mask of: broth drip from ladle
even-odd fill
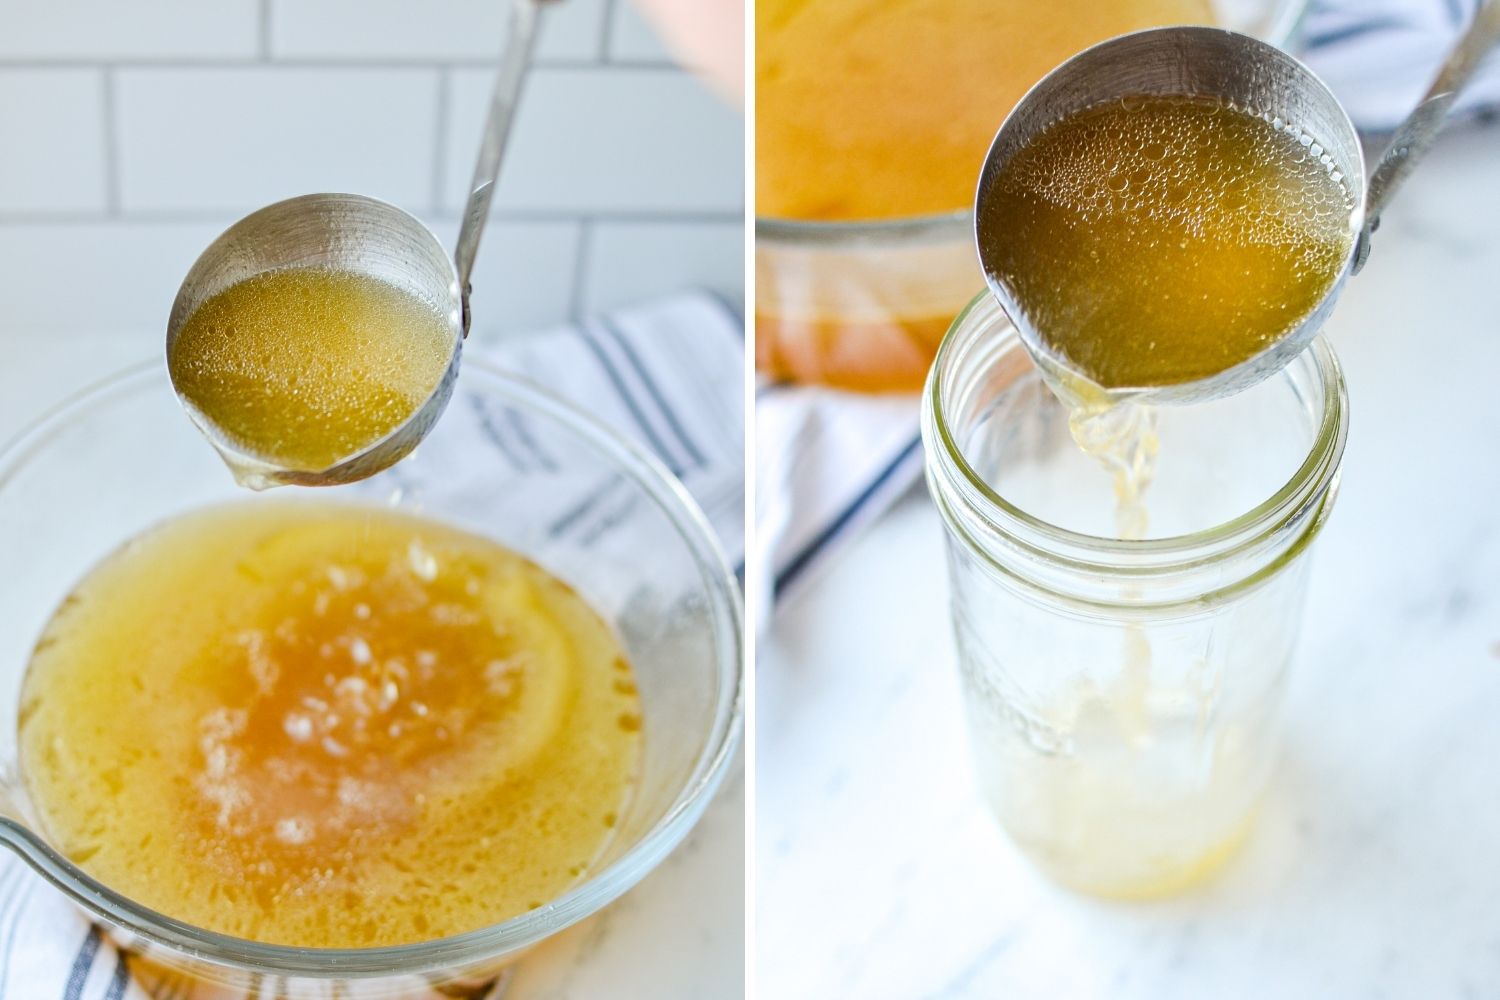
[[[221,235],[192,266],[173,305],[167,333],[168,366],[189,357],[216,360],[187,377],[174,368],[173,381],[188,413],[243,485],[258,489],[281,484],[335,485],[373,476],[408,454],[430,431],[450,398],[470,320],[471,274],[531,54],[542,5],[554,0],[509,0],[509,27],[457,242],[451,259],[425,225],[408,213],[375,199],[349,194],[313,194],[280,202],[250,214]],[[410,300],[402,310],[418,334],[384,345],[375,369],[403,363],[402,354],[415,340],[432,341],[434,327],[444,363],[413,373],[385,373],[387,384],[422,385],[421,393],[404,392],[396,413],[389,392],[381,403],[383,419],[363,422],[371,433],[344,440],[343,454],[299,454],[297,419],[308,394],[336,395],[350,388],[337,380],[369,374],[339,358],[339,337],[325,343],[317,330],[285,332],[301,341],[280,378],[297,378],[296,391],[279,391],[243,361],[255,352],[205,346],[182,356],[174,348],[200,310],[226,304],[220,297],[250,280],[327,285],[320,274],[336,273],[356,279],[365,305],[394,294]],[[218,336],[233,337],[242,316],[233,312],[215,327]],[[270,318],[272,323],[319,311],[291,305]],[[238,434],[226,419],[247,406],[260,408],[248,422],[240,412]],[[262,277],[281,272],[317,272],[289,279]],[[267,302],[247,295],[241,304],[262,310]],[[323,384],[301,384],[309,373],[323,376]],[[244,434],[246,423],[260,426],[255,435]],[[271,296],[282,307],[289,306],[285,296]],[[366,393],[360,399],[369,404],[379,393]],[[327,397],[312,407],[326,409]],[[267,441],[283,446],[266,451]]]

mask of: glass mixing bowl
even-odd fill
[[[498,924],[442,940],[370,949],[310,949],[258,943],[219,935],[152,911],[99,883],[58,852],[39,826],[22,777],[17,747],[17,699],[33,644],[58,604],[102,557],[151,526],[201,506],[232,500],[250,504],[285,497],[285,491],[251,495],[239,488],[181,410],[159,361],[143,364],[90,389],[39,421],[0,452],[0,708],[0,840],[81,907],[128,951],[137,979],[160,996],[207,998],[270,996],[288,998],[474,996],[531,946],[608,905],[660,863],[700,818],[730,763],[740,730],[743,686],[739,592],[707,524],[691,498],[655,459],[527,381],[469,360],[444,419],[414,455],[371,480],[326,490],[299,490],[297,498],[392,506],[480,533],[529,557],[576,588],[613,627],[634,664],[644,715],[643,769],[631,803],[618,820],[617,836],[591,875],[544,906]]]
[[[826,222],[758,217],[756,221],[756,366],[768,376],[868,391],[915,391],[920,388],[948,325],[984,282],[973,249],[970,205],[949,213],[910,218],[849,222]],[[1295,39],[1307,0],[1214,0],[1218,23],[1287,48]],[[976,178],[984,150],[975,150]]]

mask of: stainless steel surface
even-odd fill
[[[1169,27],[1133,33],[1101,43],[1069,59],[1032,88],[1002,124],[984,161],[975,202],[982,205],[1001,168],[1043,129],[1073,112],[1126,96],[1141,95],[1217,97],[1259,114],[1280,118],[1288,128],[1310,138],[1310,149],[1351,180],[1350,236],[1359,234],[1364,219],[1363,159],[1358,136],[1344,109],[1324,84],[1295,58],[1268,44],[1228,30],[1202,27]],[[1210,378],[1177,385],[1134,390],[1130,393],[1159,403],[1186,403],[1224,396],[1242,390],[1281,369],[1311,341],[1326,320],[1352,266],[1356,240],[1351,238],[1349,254],[1324,299],[1292,330],[1265,351]],[[1049,378],[1070,372],[1067,365],[1048,349],[1017,297],[984,252],[990,236],[983,231],[983,213],[975,211],[975,239],[987,283],[1017,328],[1026,348]]]
[[[555,0],[511,0],[506,45],[501,57],[468,198],[455,248],[455,258],[462,301],[462,329],[466,337],[470,325],[470,279],[484,225],[487,219],[499,168],[514,118],[532,53],[542,5]]]
[[[1056,120],[1089,106],[1131,95],[1187,95],[1219,98],[1262,115],[1279,118],[1313,143],[1310,148],[1346,177],[1352,198],[1350,252],[1323,299],[1295,328],[1255,356],[1212,377],[1178,385],[1130,390],[1129,394],[1158,403],[1188,403],[1227,395],[1242,390],[1281,369],[1311,341],[1328,317],[1347,277],[1363,267],[1380,213],[1432,143],[1453,103],[1486,54],[1500,41],[1500,0],[1488,0],[1450,53],[1421,103],[1402,123],[1366,186],[1358,182],[1366,175],[1359,140],[1345,110],[1320,79],[1293,57],[1256,39],[1221,29],[1189,27],[1151,29],[1106,41],[1069,59],[1032,88],[1002,124],[986,157],[975,201],[980,205],[999,171],[1019,149]],[[987,283],[1020,332],[1023,342],[1042,370],[1054,377],[1068,371],[1065,362],[1050,352],[1011,289],[985,256],[992,235],[982,231],[982,214],[975,211],[975,239]]]
[[[1440,130],[1450,109],[1486,54],[1500,41],[1500,0],[1489,0],[1480,6],[1473,21],[1454,46],[1425,95],[1412,112],[1396,129],[1368,183],[1366,223],[1359,238],[1353,272],[1358,274],[1369,254],[1371,234],[1378,229],[1381,212],[1429,148]]]
[[[324,267],[367,274],[392,283],[430,304],[448,318],[454,336],[448,366],[431,395],[402,425],[364,450],[320,471],[288,470],[240,448],[202,412],[183,398],[185,409],[242,484],[258,489],[279,485],[329,486],[368,478],[405,457],[422,440],[445,409],[458,371],[462,344],[470,326],[470,278],[503,155],[530,60],[542,6],[556,0],[510,0],[508,31],[453,259],[449,258],[431,232],[416,217],[384,202],[354,194],[312,194],[279,202],[249,215],[228,229],[198,258],[180,288],[168,320],[167,354],[184,322],[205,299],[266,270],[303,267]]]
[[[354,194],[312,194],[276,203],[241,219],[216,239],[194,263],[178,292],[169,317],[166,343],[168,354],[188,317],[208,298],[257,274],[278,269],[316,267],[360,273],[386,281],[426,302],[446,318],[452,333],[452,351],[446,370],[431,395],[406,422],[368,448],[325,470],[311,472],[284,469],[260,456],[244,452],[192,403],[182,398],[183,407],[243,484],[256,488],[280,485],[336,485],[369,477],[400,460],[419,443],[446,407],[459,367],[463,334],[458,280],[453,263],[435,236],[413,216],[385,202]]]

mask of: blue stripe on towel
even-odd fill
[[[586,325],[579,325],[580,338],[594,355],[604,373],[615,389],[618,395],[630,411],[636,422],[658,456],[674,474],[680,476],[683,471],[682,463],[672,454],[657,434],[617,370],[611,362],[603,348],[595,339]]]
[[[743,343],[746,333],[746,322],[742,311],[723,294],[712,289],[704,288],[702,290],[710,301],[718,307],[731,321],[728,325],[738,341]]]
[[[566,511],[548,527],[549,537],[556,538],[562,535],[592,511],[624,480],[618,475],[612,475],[602,486],[589,494],[582,500]]]
[[[618,344],[627,361],[635,371],[666,422],[691,460],[693,468],[702,468],[706,463],[705,458],[683,427],[673,409],[667,402],[635,350],[619,329],[607,320],[601,320],[599,327]]]
[[[534,457],[542,470],[550,472],[558,472],[558,466],[553,457],[540,446],[520,411],[514,407],[507,406],[503,410],[504,417],[510,429],[514,431],[516,437],[524,448]]]
[[[63,994],[63,1000],[80,1000],[83,987],[100,946],[101,936],[97,926],[90,925],[76,956],[65,984]]]
[[[116,962],[113,977],[103,1000],[121,1000],[129,980],[129,969],[123,953],[117,953]]]
[[[912,439],[851,504],[791,560],[775,580],[773,592],[780,594],[800,576],[820,550],[830,543],[858,513],[866,503],[887,484],[920,447],[921,440],[919,435]]]
[[[1313,49],[1336,45],[1372,33],[1413,27],[1409,23],[1397,18],[1388,17],[1351,23],[1317,35],[1309,35],[1306,42],[1308,48]]]
[[[472,410],[476,416],[481,433],[505,458],[518,471],[527,471],[526,464],[518,453],[513,449],[492,418],[485,404],[485,400],[477,395],[470,399]]]
[[[1446,4],[1452,25],[1456,28],[1463,28],[1477,12],[1477,6],[1471,9],[1471,5],[1461,0],[1446,0]]]

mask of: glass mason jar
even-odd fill
[[[1282,696],[1306,593],[1308,550],[1332,508],[1347,431],[1347,397],[1335,354],[1321,337],[1280,374],[1227,400],[1158,410],[1158,468],[1144,499],[1151,526],[1140,541],[1119,540],[1112,530],[1115,498],[1110,475],[1073,443],[1065,409],[1045,385],[999,306],[985,292],[957,317],[940,350],[925,390],[922,413],[928,485],[948,530],[952,612],[973,752],[982,792],[1016,845],[1057,881],[1091,893],[1130,899],[1169,894],[1199,881],[1232,855],[1250,827],[1273,764]]]

